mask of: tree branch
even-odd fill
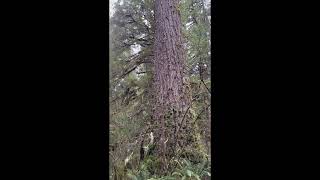
[[[207,90],[210,94],[211,96],[211,92],[206,85],[203,80],[202,78],[201,81]]]
[[[130,73],[135,70],[138,66],[137,64],[136,66],[135,66],[120,76],[120,78],[123,78]]]

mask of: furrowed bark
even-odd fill
[[[153,65],[154,65],[153,88],[154,92],[153,115],[153,119],[157,127],[155,134],[158,139],[158,145],[157,152],[161,159],[164,166],[168,164],[167,160],[175,155],[175,148],[178,143],[180,149],[182,149],[189,143],[191,144],[195,141],[189,138],[193,135],[192,130],[189,109],[191,102],[190,89],[188,89],[188,82],[184,76],[183,71],[185,64],[185,51],[183,42],[182,31],[179,9],[178,6],[180,0],[155,0],[155,31],[154,54]],[[177,136],[178,140],[175,139],[175,133],[184,134]],[[179,124],[185,117],[186,119],[183,124]],[[187,113],[186,118],[184,115]]]

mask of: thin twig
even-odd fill
[[[210,91],[204,82],[202,78],[201,81],[207,90],[210,94],[211,96],[211,92]]]

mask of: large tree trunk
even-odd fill
[[[192,132],[197,130],[191,125],[192,117],[189,112],[191,104],[190,90],[186,79],[183,75],[185,56],[181,27],[180,14],[178,8],[179,0],[155,0],[155,31],[154,54],[154,78],[153,83],[154,93],[153,114],[154,122],[158,125],[155,129],[155,137],[158,138],[157,145],[157,152],[164,164],[168,165],[167,160],[175,155],[177,148],[183,151],[187,151],[184,148],[195,142],[195,137]]]
[[[154,82],[153,86],[155,95],[154,100],[153,118],[157,125],[156,135],[159,139],[158,147],[158,152],[164,161],[165,157],[168,153],[168,144],[170,147],[174,138],[175,131],[178,127],[178,122],[181,118],[183,109],[189,104],[183,90],[183,72],[184,54],[181,30],[181,25],[180,16],[177,8],[178,6],[178,0],[155,0],[155,31],[154,54]],[[167,113],[171,112],[174,118],[168,118]],[[171,126],[167,126],[170,122]]]

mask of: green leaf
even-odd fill
[[[175,175],[182,176],[182,174],[178,172],[173,172],[172,175],[173,177]]]
[[[186,172],[189,177],[191,177],[193,173],[192,171],[188,170]]]
[[[189,110],[193,117],[196,117],[196,113],[194,109],[190,108]]]
[[[176,178],[172,177],[166,177],[165,180],[176,180]]]
[[[206,175],[211,176],[211,173],[209,172],[206,173],[208,174]]]
[[[136,176],[130,173],[128,173],[127,176],[133,180],[138,180]]]
[[[201,180],[199,176],[200,175],[196,175],[195,173],[194,177],[198,180]]]

